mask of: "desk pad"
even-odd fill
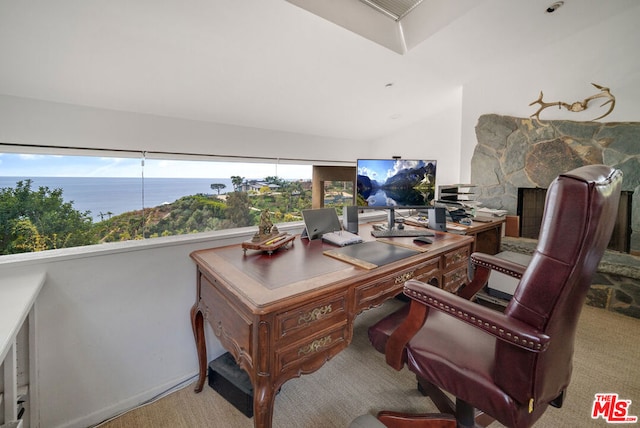
[[[324,251],[324,254],[353,264],[367,269],[371,269],[421,253],[418,251],[378,241],[371,241],[362,243]]]

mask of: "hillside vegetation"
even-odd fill
[[[301,220],[301,209],[311,208],[311,190],[303,190],[299,182],[278,181],[279,191],[273,192],[267,187],[258,191],[236,191],[220,195],[197,194],[183,197],[171,203],[121,214],[94,223],[90,212],[81,212],[73,209],[73,202],[64,202],[62,189],[51,190],[47,187],[32,188],[31,180],[17,182],[15,188],[0,188],[0,254],[12,254],[103,243],[201,232],[257,225],[262,210],[268,210],[274,223]]]

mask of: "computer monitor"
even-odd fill
[[[393,227],[394,209],[404,208],[411,209],[426,209],[431,206],[435,197],[437,160],[397,159],[357,159],[357,204],[358,208],[381,209],[388,209],[390,216],[389,227]]]

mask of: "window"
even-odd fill
[[[327,207],[335,207],[339,214],[342,214],[342,207],[346,205],[355,205],[355,188],[356,168],[352,166],[348,167],[342,166],[314,166],[312,171],[313,189],[312,202],[314,208]]]
[[[0,153],[0,254],[10,254],[109,242],[149,238],[257,225],[261,211],[268,209],[275,223],[301,220],[300,210],[311,207],[311,184],[312,166],[296,164],[215,161],[199,159],[164,159],[140,155],[136,157],[84,156],[61,154],[32,154]]]

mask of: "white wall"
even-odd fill
[[[357,159],[362,142],[253,128],[101,109],[0,95],[0,142],[4,143],[140,151],[201,154],[221,156],[237,156],[336,161],[353,161]]]
[[[437,159],[437,186],[447,184],[459,183],[460,177],[460,135],[461,99],[462,91],[459,90],[452,94],[449,104],[440,111],[390,136],[375,140],[371,144],[371,157],[378,158],[389,158],[396,155],[408,159]]]
[[[640,21],[640,3],[636,7],[586,30],[571,36],[541,50],[533,46],[522,46],[522,59],[506,64],[500,63],[464,86],[463,92],[461,158],[461,181],[470,181],[470,163],[476,143],[475,128],[479,116],[492,113],[520,117],[528,117],[537,111],[538,106],[529,106],[543,90],[545,102],[562,101],[570,103],[580,101],[599,92],[591,83],[607,86],[616,98],[616,104],[612,113],[599,121],[603,122],[640,121],[640,56],[636,54],[640,33],[637,26]],[[584,121],[593,119],[605,112],[608,106],[599,107],[606,100],[593,100],[582,114],[550,107],[540,114],[541,119],[558,119]]]

